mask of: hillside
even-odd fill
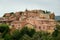
[[[60,16],[55,16],[55,20],[60,20]]]

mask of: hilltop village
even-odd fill
[[[9,25],[11,30],[18,29],[20,30],[21,29],[26,26],[29,28],[33,28],[37,31],[42,31],[40,30],[48,32],[53,32],[55,28],[56,24],[55,18],[55,14],[48,11],[40,10],[24,10],[26,11],[21,11],[17,12],[13,13],[15,12],[7,13],[6,13],[2,16],[4,17],[0,17],[0,24],[4,23]]]

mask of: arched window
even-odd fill
[[[41,29],[41,26],[39,26],[39,29]]]

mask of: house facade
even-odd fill
[[[47,32],[53,32],[56,24],[56,21],[54,20],[55,16],[54,13],[49,12],[48,13],[42,10],[25,10],[25,11],[21,11],[21,12],[15,12],[15,13],[12,13],[12,12],[11,13],[7,13],[2,17],[2,19],[0,18],[0,23],[2,23],[2,22],[4,23],[4,22],[9,23],[9,24],[12,27],[12,29],[19,29],[19,30],[26,26],[30,28],[34,28],[36,31],[47,31]],[[2,20],[5,20],[5,21],[2,21]],[[4,19],[5,18],[5,19]],[[1,21],[2,21],[2,22]]]

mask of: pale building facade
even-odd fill
[[[5,22],[8,22],[10,26],[12,26],[12,28],[14,28],[14,29],[20,29],[23,28],[24,26],[28,26],[29,28],[34,28],[36,31],[40,31],[41,29],[42,31],[48,31],[48,32],[51,32],[54,31],[54,29],[56,24],[56,22],[55,22],[54,17],[55,17],[54,13],[50,13],[49,14],[44,12],[43,10],[25,10],[24,12],[22,11],[21,12],[15,12],[15,13],[7,13],[3,16],[5,19],[2,19],[0,18],[1,20],[0,21],[1,22],[2,20],[7,20],[7,21],[5,21]],[[6,18],[8,18],[6,19]],[[4,21],[3,22],[4,23]],[[8,19],[8,20],[7,19]]]
[[[17,29],[20,29],[24,27],[26,25],[30,25],[27,27],[36,29],[36,31],[42,31],[53,32],[56,24],[55,20],[51,19],[44,19],[36,18],[38,19],[34,18],[30,17],[31,18],[28,18],[22,21],[23,22],[18,21],[12,22],[11,25],[15,25],[13,26]],[[33,26],[33,27],[30,26],[34,25]]]

